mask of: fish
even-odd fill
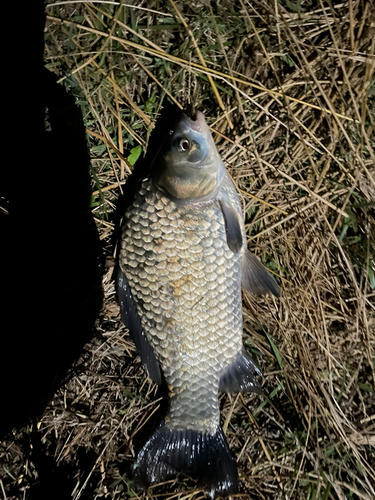
[[[261,393],[260,370],[242,344],[243,326],[241,286],[248,292],[259,295],[271,293],[278,297],[280,293],[279,285],[255,255],[247,249],[246,234],[239,197],[220,157],[203,113],[197,110],[192,117],[183,112],[164,140],[145,177],[140,180],[132,201],[126,210],[122,223],[118,257],[117,292],[123,322],[129,330],[148,375],[157,384],[167,386],[168,409],[163,420],[139,452],[133,470],[135,482],[143,488],[183,473],[197,480],[212,498],[237,493],[239,486],[238,472],[220,422],[218,392],[250,392]]]

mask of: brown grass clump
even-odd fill
[[[165,100],[172,100],[181,107],[191,103],[205,112],[224,162],[241,194],[250,247],[282,282],[282,299],[244,297],[244,341],[264,372],[264,396],[221,395],[223,425],[240,473],[242,491],[236,498],[263,499],[371,499],[375,497],[375,132],[375,22],[373,1],[272,0],[204,2],[126,2],[96,2],[59,2],[47,4],[45,60],[47,67],[57,75],[82,108],[92,159],[92,210],[108,257],[113,256],[113,215],[118,198],[139,154],[145,151],[152,130]],[[57,477],[64,476],[70,498],[138,498],[128,472],[134,460],[134,441],[160,404],[156,390],[139,366],[133,343],[120,320],[110,268],[104,277],[105,302],[95,337],[38,422],[34,422],[1,445],[0,490],[5,498],[27,498],[28,490],[41,478],[41,455]],[[205,497],[187,477],[152,487],[144,498],[197,500]],[[35,440],[40,444],[39,456],[35,448]]]

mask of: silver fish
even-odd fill
[[[237,470],[220,424],[218,392],[262,391],[256,376],[261,372],[243,347],[242,338],[243,333],[241,287],[254,294],[281,294],[277,283],[256,257],[247,250],[245,229],[238,195],[218,153],[203,114],[198,111],[194,118],[182,115],[154,161],[148,177],[143,179],[124,217],[120,245],[117,287],[123,322],[129,329],[148,374],[159,385],[164,380],[168,387],[169,408],[164,420],[139,453],[134,469],[135,480],[144,487],[183,472],[200,481],[211,496],[235,493],[238,488]]]

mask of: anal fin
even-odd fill
[[[150,345],[145,334],[137,309],[124,273],[118,268],[117,279],[117,292],[121,313],[122,321],[129,330],[141,359],[142,363],[147,370],[149,376],[156,384],[161,385],[162,380],[160,366]]]
[[[257,376],[261,376],[261,372],[253,360],[244,348],[239,352],[234,362],[222,373],[219,384],[219,391],[232,393],[239,392],[249,392],[262,393],[262,389],[260,384],[256,377]]]

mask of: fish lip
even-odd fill
[[[182,121],[190,128],[197,132],[201,132],[202,133],[205,122],[204,114],[200,111],[195,111],[193,115],[191,117],[187,114],[182,112],[182,116],[181,121]]]

